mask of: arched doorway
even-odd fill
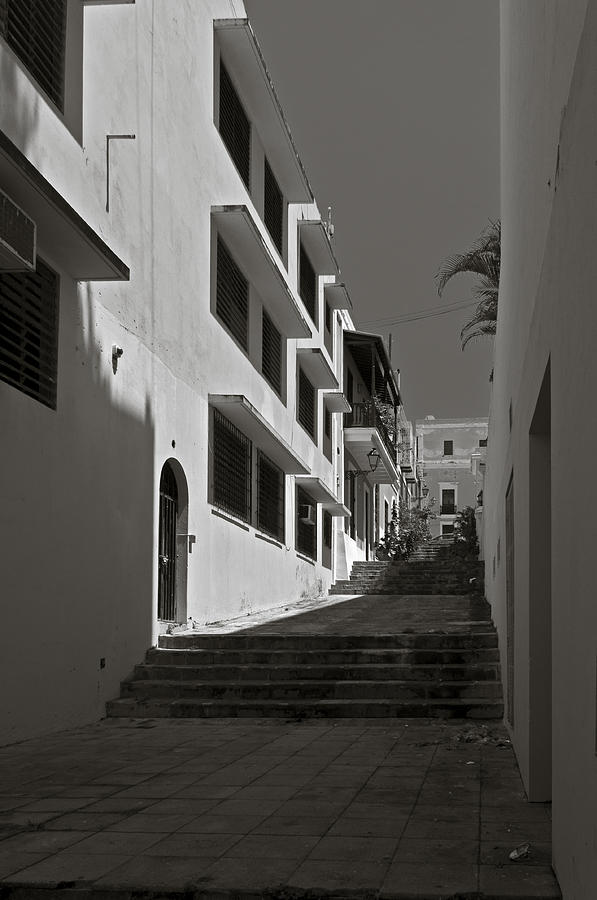
[[[186,480],[181,466],[176,460],[170,459],[165,462],[161,473],[159,489],[158,575],[158,620],[181,623],[186,621],[186,600],[188,537],[188,494]]]

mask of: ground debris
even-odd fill
[[[509,738],[505,737],[502,729],[488,726],[483,724],[475,725],[466,726],[451,737],[451,741],[456,744],[460,743],[484,745],[492,745],[496,747],[502,747],[506,748],[511,746],[511,742]]]
[[[526,842],[517,847],[509,853],[509,859],[514,861],[525,858],[529,856],[531,847],[530,843]]]

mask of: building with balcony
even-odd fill
[[[429,499],[436,499],[434,510],[437,516],[429,524],[432,537],[453,535],[457,513],[467,506],[476,508],[483,485],[483,468],[481,464],[487,443],[488,418],[437,419],[431,415],[416,422],[416,456],[421,475],[429,491]]]
[[[7,0],[0,7],[0,62],[3,84],[0,108],[0,400],[3,424],[0,538],[5,562],[3,590],[19,626],[27,631],[26,647],[4,630],[2,657],[4,683],[12,686],[4,711],[4,738],[10,741],[94,720],[160,632],[191,621],[201,625],[325,593],[338,568],[337,539],[351,513],[343,503],[343,335],[351,302],[256,39],[239,2],[233,19],[228,0],[90,3],[68,0],[39,4]],[[379,458],[395,472],[390,450],[380,437]],[[43,671],[44,691],[40,693],[33,671]],[[24,45],[25,32],[38,46]]]

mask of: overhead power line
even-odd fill
[[[477,304],[479,300],[470,300],[451,304],[427,308],[414,313],[405,314],[395,317],[390,317],[373,320],[363,321],[359,321],[359,327],[366,326],[376,326],[387,327],[419,320],[444,315]]]

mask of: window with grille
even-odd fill
[[[307,492],[297,486],[296,497],[296,549],[313,560],[317,555],[317,547],[316,504]]]
[[[299,270],[299,293],[312,320],[317,326],[316,313],[316,302],[317,298],[316,287],[316,277],[314,269],[302,243],[300,245]]]
[[[297,419],[314,441],[315,439],[315,389],[303,370],[299,367],[298,378],[298,392]]]
[[[331,437],[331,412],[326,407],[325,411],[324,424],[325,436],[329,438]]]
[[[58,276],[38,258],[36,271],[29,273],[5,273],[0,276],[0,379],[50,408],[56,408],[57,357],[58,341]]]
[[[328,548],[332,548],[332,517],[330,513],[326,510],[324,510],[323,515],[323,539],[324,545]]]
[[[264,308],[262,314],[262,373],[264,377],[280,397],[282,390],[282,337],[280,332],[276,327]]]
[[[264,454],[259,451],[257,461],[257,527],[279,541],[284,542],[285,488],[285,477],[283,472]]]
[[[214,408],[213,416],[213,504],[249,523],[251,519],[251,484],[252,450],[251,441],[231,422]]]
[[[453,440],[444,440],[443,445],[443,456],[449,456],[453,455]]]
[[[488,442],[487,438],[483,439],[480,439],[479,442],[479,447],[481,448],[485,447],[486,448],[488,444]]]
[[[219,130],[222,138],[233,160],[246,187],[250,189],[251,135],[251,125],[224,64],[220,61],[219,125]]]
[[[325,303],[325,327],[328,332],[330,332],[332,327],[332,313],[331,308],[327,300]]]
[[[265,159],[264,168],[264,221],[271,237],[280,254],[282,254],[283,246],[283,229],[284,207],[283,195],[267,159]]]
[[[248,350],[248,319],[249,289],[248,282],[233,259],[222,239],[218,236],[217,247],[217,274],[216,297],[216,313],[222,322],[243,349]]]
[[[47,95],[59,109],[63,112],[64,100],[64,75],[66,16],[66,0],[0,0],[0,34]]]

